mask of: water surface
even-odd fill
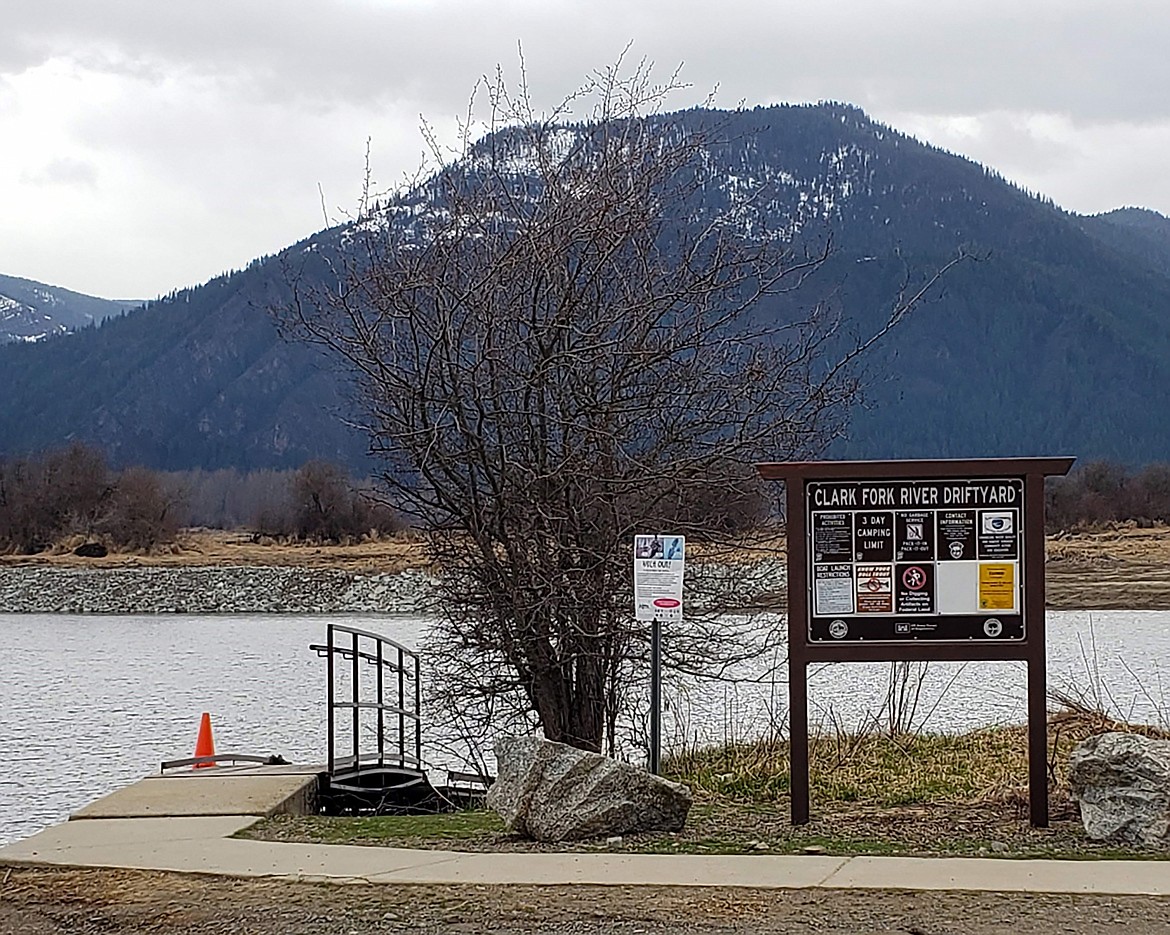
[[[0,843],[20,838],[57,821],[101,795],[157,770],[160,761],[192,754],[200,712],[211,711],[218,751],[281,755],[294,762],[323,762],[326,735],[324,664],[307,646],[324,640],[327,618],[300,616],[126,616],[0,615],[0,638],[5,648],[0,698]],[[1130,719],[1165,724],[1170,714],[1170,611],[1050,612],[1049,617],[1049,686],[1078,694]],[[669,746],[746,738],[783,727],[788,713],[783,650],[737,674],[750,681],[668,683],[664,738]],[[930,664],[921,685],[913,723],[933,731],[957,731],[988,724],[1018,722],[1025,718],[1023,663]],[[810,716],[827,726],[885,722],[888,664],[835,664],[810,669]],[[416,616],[335,619],[380,633],[409,646],[418,646],[427,621]],[[424,741],[424,755],[435,769],[455,764]],[[636,739],[645,736],[643,717],[623,733]]]

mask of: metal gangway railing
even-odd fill
[[[334,780],[358,778],[363,771],[395,769],[423,773],[420,708],[421,690],[419,655],[393,640],[371,632],[339,624],[328,624],[326,644],[313,644],[308,647],[326,659],[328,727],[327,750],[329,775]],[[376,749],[363,751],[363,727],[375,738]],[[338,693],[339,674],[348,685],[348,692]],[[349,724],[337,724],[346,711],[350,713]],[[339,744],[345,744],[351,752],[339,754]],[[344,733],[350,734],[346,745]]]

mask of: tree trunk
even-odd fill
[[[557,672],[538,677],[534,685],[533,702],[538,714],[542,729],[547,739],[593,752],[601,753],[604,736],[605,720],[604,696],[596,698],[584,697],[573,689],[573,685]]]

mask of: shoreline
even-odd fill
[[[429,607],[433,580],[423,572],[411,569],[394,573],[358,574],[349,571],[275,566],[230,566],[132,567],[89,569],[42,565],[0,566],[0,614],[150,615],[246,615],[269,614],[346,615],[423,613]]]
[[[294,565],[106,565],[102,567],[12,562],[0,564],[0,614],[214,615],[293,614],[326,615],[363,614],[419,614],[432,609],[434,578],[422,568],[370,572]],[[1049,610],[1074,611],[1112,610],[1153,611],[1170,609],[1170,565],[1127,563],[1102,567],[1050,560],[1046,574],[1047,606]],[[750,575],[754,587],[741,608],[727,607],[726,612],[785,612],[786,604],[784,563],[775,561],[768,567],[754,566]]]
[[[189,614],[389,614],[425,612],[431,604],[435,571],[427,562],[421,542],[412,535],[375,539],[349,545],[280,544],[240,532],[188,529],[170,546],[147,555],[115,554],[92,560],[61,551],[30,556],[0,555],[0,613]],[[1170,527],[1141,528],[1131,524],[1099,531],[1052,535],[1046,541],[1046,606],[1053,610],[1170,610]],[[786,565],[783,538],[774,536],[720,555],[707,569],[719,575],[732,575],[742,586],[742,606],[725,608],[727,612],[758,611],[783,612],[786,608]],[[697,545],[693,565],[703,564],[703,547]]]

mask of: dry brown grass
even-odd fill
[[[810,738],[810,784],[823,804],[847,803],[886,808],[925,803],[940,804],[1026,806],[1028,781],[1026,726],[989,727],[959,735],[919,733],[893,736],[882,733],[823,733]],[[690,785],[704,801],[746,803],[777,803],[787,800],[790,781],[787,740],[772,738],[748,743],[696,750],[670,758],[664,771],[672,778]],[[1067,707],[1050,717],[1048,728],[1050,793],[1055,812],[1070,808],[1067,775],[1068,756],[1077,744],[1091,735],[1116,730],[1165,737],[1165,732],[1146,726],[1124,724],[1080,706]]]
[[[72,548],[81,541],[64,541],[48,552],[32,556],[0,555],[0,564],[36,564],[69,567],[106,568],[133,566],[272,566],[346,570],[357,573],[392,573],[411,568],[426,568],[427,562],[418,539],[409,532],[345,545],[290,543],[254,537],[250,532],[197,529],[186,529],[181,532],[176,542],[147,553],[113,553],[102,559],[82,558],[72,554]]]

